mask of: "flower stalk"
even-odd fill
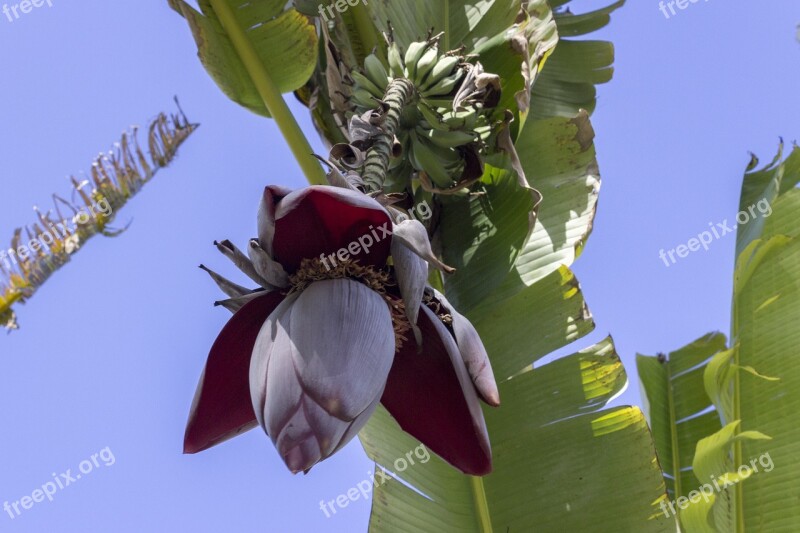
[[[72,177],[71,201],[53,194],[53,208],[44,212],[35,207],[37,218],[36,222],[15,230],[9,248],[0,250],[0,326],[9,330],[18,329],[14,307],[29,300],[40,287],[94,236],[99,235],[113,237],[125,230],[113,230],[109,227],[119,210],[149,182],[161,168],[167,167],[174,159],[180,146],[197,128],[198,124],[190,122],[179,107],[179,112],[171,115],[160,113],[147,129],[147,145],[149,157],[139,144],[136,127],[129,133],[124,133],[113,151],[99,155],[93,162],[89,179],[82,180]]]
[[[415,93],[414,85],[406,78],[396,78],[389,83],[385,96],[382,101],[385,111],[382,125],[383,133],[377,136],[372,147],[368,150],[364,167],[363,179],[368,192],[376,192],[382,190],[387,173],[396,131],[399,127],[402,111]]]

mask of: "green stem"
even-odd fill
[[[732,306],[732,319],[730,344],[734,352],[733,362],[734,366],[733,407],[734,411],[732,420],[741,420],[741,411],[740,352],[738,348],[739,330],[737,294],[734,291]],[[737,483],[734,488],[735,533],[744,533],[745,529],[743,507],[743,498],[742,483]],[[733,456],[734,468],[738,468],[742,463],[742,442],[738,439],[734,441],[734,451]],[[734,433],[737,435],[741,432],[741,422]],[[729,424],[731,420],[726,420]]]
[[[481,533],[493,533],[489,510],[482,477],[470,476],[471,483],[473,492],[473,496]]]
[[[414,94],[414,85],[409,80],[402,78],[397,78],[390,83],[385,94],[384,101],[388,108],[384,116],[382,126],[383,134],[379,135],[368,152],[365,163],[363,177],[368,192],[376,192],[381,190],[386,177],[396,131],[399,127],[401,114],[404,108]]]
[[[744,533],[745,529],[743,506],[743,483],[739,482],[734,486],[735,496],[736,528],[736,533]],[[736,368],[734,375],[734,408],[735,412],[734,417],[735,420],[741,420],[741,408],[739,400],[741,396],[741,392],[739,363],[738,348],[734,347],[735,355],[734,357]],[[738,468],[742,463],[742,442],[738,438],[734,443],[734,468]],[[741,422],[735,432],[737,436],[741,431]]]
[[[313,150],[287,105],[281,93],[270,76],[265,66],[259,57],[253,45],[236,19],[234,13],[226,0],[209,0],[222,25],[232,42],[265,105],[285,139],[310,184],[315,185],[326,184],[327,180],[324,172],[318,161],[312,156]]]
[[[670,419],[671,435],[672,458],[674,481],[674,500],[682,496],[680,449],[677,428],[676,412],[671,365],[671,361],[667,361],[665,365],[667,377],[667,386],[668,406]]]

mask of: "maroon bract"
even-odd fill
[[[249,368],[253,347],[265,321],[284,298],[279,292],[267,293],[247,304],[229,320],[211,348],[191,409],[184,444],[184,453],[197,453],[257,426],[250,395],[249,373],[241,370]]]
[[[259,213],[259,239],[251,241],[247,256],[226,240],[217,247],[260,287],[256,292],[248,290],[208,271],[230,298],[220,303],[235,313],[212,347],[192,405],[184,443],[185,453],[199,452],[261,424],[291,472],[307,471],[316,463],[332,455],[356,435],[381,401],[404,429],[461,471],[479,476],[491,471],[491,449],[477,393],[492,406],[500,403],[486,352],[473,326],[438,293],[426,286],[428,263],[448,270],[433,254],[423,225],[410,219],[393,224],[395,212],[360,192],[328,186],[313,186],[292,192],[275,186],[266,188]],[[415,339],[404,337],[411,328]]]

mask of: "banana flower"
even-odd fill
[[[192,403],[184,441],[184,453],[200,452],[259,425],[268,434],[290,472],[308,472],[315,464],[337,452],[358,433],[381,402],[403,429],[465,474],[484,475],[491,471],[491,450],[479,398],[496,407],[500,401],[488,357],[475,328],[438,293],[426,285],[429,265],[448,270],[433,254],[424,226],[416,220],[401,220],[396,211],[355,190],[326,186],[313,186],[293,191],[271,185],[265,189],[258,216],[258,238],[250,241],[246,255],[227,240],[216,245],[259,287],[253,291],[206,269],[229,298],[217,303],[235,312],[213,344]]]

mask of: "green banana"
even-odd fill
[[[478,116],[476,111],[473,108],[465,111],[452,112],[444,115],[443,119],[444,123],[452,129],[469,130],[473,130],[476,125]]]
[[[423,101],[431,107],[445,113],[452,111],[452,98],[445,97],[432,97],[421,97]]]
[[[413,174],[414,170],[411,164],[404,158],[401,166],[388,173],[382,189],[384,193],[404,193],[409,183],[409,176]]]
[[[463,158],[461,152],[454,149],[437,147],[423,137],[419,137],[420,141],[429,149],[434,152],[443,163],[449,167],[450,167],[461,162]]]
[[[426,145],[425,141],[418,136],[415,132],[411,132],[412,141],[411,160],[416,170],[425,172],[438,187],[448,187],[452,184],[453,180],[445,162],[439,158],[436,152]]]
[[[477,135],[473,132],[458,130],[449,131],[435,130],[430,130],[422,133],[433,145],[443,148],[450,149],[465,145],[475,141]]]
[[[429,46],[429,44],[426,40],[422,42],[412,42],[409,46],[405,56],[405,64],[406,70],[405,74],[408,79],[413,80],[415,79],[417,64]]]
[[[423,168],[422,162],[418,159],[417,154],[414,148],[416,144],[419,144],[419,139],[414,130],[409,132],[408,158],[415,170],[419,170]]]
[[[377,106],[372,94],[364,88],[359,87],[352,90],[351,101],[363,108],[371,109]]]
[[[424,103],[421,102],[417,107],[424,119],[430,126],[432,129],[443,130],[447,131],[451,129],[444,121],[443,116],[433,109]]]
[[[463,76],[463,71],[459,69],[456,73],[441,80],[437,84],[430,88],[421,92],[422,96],[440,96],[449,94],[461,83]]]
[[[375,84],[380,89],[384,92],[388,86],[389,76],[381,60],[375,55],[375,54],[371,54],[366,57],[364,65],[367,78]]]
[[[358,85],[361,88],[365,89],[374,96],[378,98],[383,98],[384,94],[384,90],[380,88],[368,78],[364,75],[357,71],[350,72],[350,74],[353,79]]]
[[[481,140],[487,140],[491,135],[492,131],[492,127],[490,124],[485,126],[480,126],[475,128],[475,133],[478,134]]]
[[[441,56],[429,75],[419,87],[419,91],[425,91],[436,85],[445,78],[453,75],[453,70],[458,65],[461,60],[458,56]]]
[[[461,162],[462,158],[461,152],[458,151],[451,148],[446,148],[435,145],[427,138],[427,131],[419,135],[416,130],[413,132],[416,136],[415,143],[422,145],[424,149],[434,153],[439,162],[448,167]]]
[[[422,85],[426,77],[432,70],[438,62],[439,56],[438,47],[434,45],[427,49],[420,59],[417,64],[415,75],[412,80],[415,84],[418,87]]]
[[[405,75],[404,68],[404,64],[399,47],[394,41],[388,49],[388,59],[391,75],[396,78],[402,77]]]

